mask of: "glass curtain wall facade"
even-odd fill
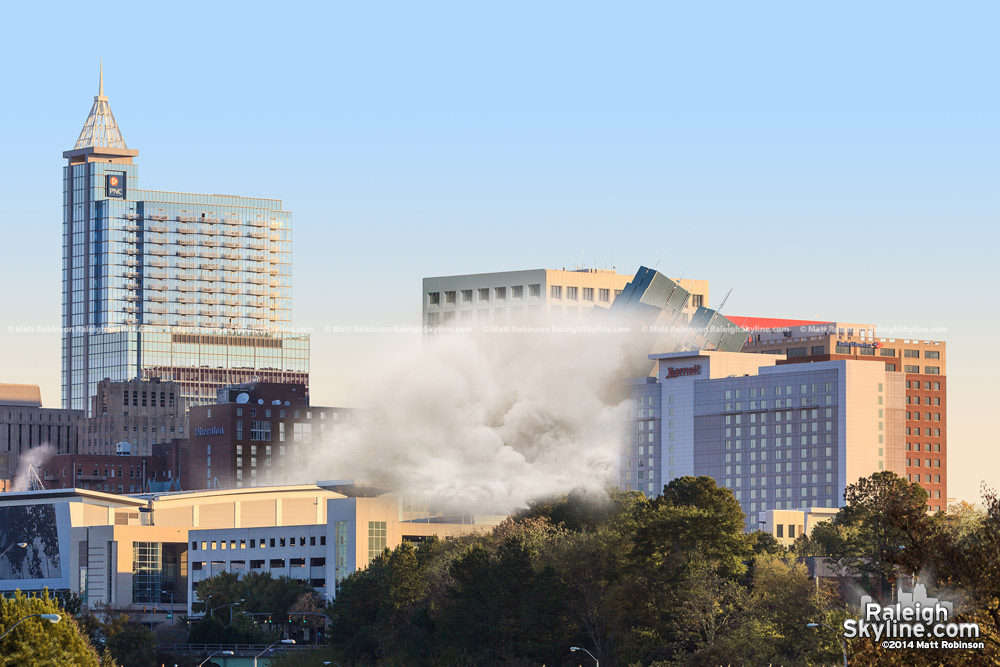
[[[282,209],[280,200],[140,190],[138,168],[131,160],[139,153],[119,146],[81,145],[83,134],[75,149],[64,153],[69,162],[64,170],[63,332],[62,405],[85,409],[100,380],[159,379],[180,382],[188,406],[211,402],[220,386],[250,381],[308,382],[309,337],[288,333],[291,323],[291,213]]]

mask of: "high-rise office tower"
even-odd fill
[[[104,92],[102,73],[99,92],[73,149],[63,153],[68,165],[64,168],[62,399],[64,408],[86,409],[101,380],[159,379],[179,383],[187,407],[214,401],[219,387],[256,381],[308,383],[309,336],[288,333],[291,317],[291,215],[278,200],[140,190],[136,150],[127,147]]]

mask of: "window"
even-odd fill
[[[507,294],[506,287],[494,287],[494,293],[497,300],[506,300],[507,296],[505,295]]]
[[[567,299],[573,300],[577,300],[578,296],[578,288],[574,286],[570,286],[566,288],[566,293]]]
[[[940,374],[940,367],[936,366],[924,366],[924,373],[927,374],[936,375]]]
[[[929,359],[940,359],[940,351],[924,351],[924,358]]]
[[[905,348],[903,356],[907,358],[920,358],[920,350],[906,349]]]
[[[440,292],[429,292],[428,295],[428,306],[440,306]]]
[[[386,547],[386,529],[387,523],[370,521],[368,524],[368,561],[369,563],[377,556],[381,554]]]
[[[255,421],[251,421],[251,441],[271,441],[271,421]]]
[[[593,288],[585,287],[582,288],[583,300],[588,301],[594,301],[594,292]]]
[[[299,422],[294,424],[293,441],[298,442],[311,442],[311,423],[303,423]]]
[[[562,299],[562,287],[554,285],[550,287],[550,298],[557,299]]]
[[[788,348],[786,352],[786,356],[792,357],[807,356],[807,347],[797,347],[795,348]]]
[[[811,355],[820,355],[825,354],[825,346],[822,345],[818,346],[811,346]]]
[[[524,286],[514,286],[511,288],[512,294],[512,298],[518,299],[522,299],[524,296]]]
[[[896,352],[895,348],[890,348],[882,347],[879,351],[879,356],[890,357],[896,357]]]
[[[462,302],[465,303],[471,303],[473,300],[473,290],[471,289],[461,290]]]
[[[541,292],[541,284],[532,284],[528,286],[529,290],[529,298],[540,298]]]
[[[604,302],[610,302],[610,289],[600,288],[598,291],[598,297],[599,301]]]
[[[904,365],[904,372],[909,373],[919,373],[920,367],[916,365]]]
[[[704,295],[696,294],[691,294],[690,301],[691,307],[695,308],[704,307]]]

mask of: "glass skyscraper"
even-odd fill
[[[100,380],[160,379],[178,381],[189,406],[214,402],[218,387],[251,381],[308,383],[309,337],[291,332],[291,213],[282,209],[280,200],[140,190],[136,150],[127,148],[105,96],[102,77],[99,93],[74,148],[63,153],[68,163],[64,169],[62,407],[86,410]]]

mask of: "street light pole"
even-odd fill
[[[27,619],[37,617],[49,621],[54,624],[59,623],[61,619],[60,614],[34,614],[23,617],[19,620],[9,629],[0,636],[0,641],[11,632],[21,623]]]
[[[221,655],[230,656],[234,655],[234,651],[230,650],[226,650],[222,651],[217,651],[208,656],[205,660],[199,663],[198,667],[202,667],[213,657],[217,655]]]
[[[270,645],[263,651],[254,657],[254,667],[257,667],[257,661],[259,657],[260,657],[269,651],[275,646],[280,643],[283,644],[294,644],[296,643],[294,639],[282,639],[277,641],[276,641]]]
[[[13,543],[6,548],[0,555],[0,559],[6,556],[9,551],[15,546],[24,549],[28,546],[27,542],[19,542],[17,543]],[[10,574],[13,576],[12,565]],[[9,559],[8,561],[9,565],[10,563]]]
[[[0,558],[3,558],[15,545],[23,549],[28,546],[26,542],[19,542],[17,543],[13,543],[6,548],[1,554],[0,552]]]
[[[811,627],[813,628],[821,626],[826,628],[837,634],[840,639],[842,645],[843,661],[844,667],[848,667],[848,663],[846,641],[843,636],[839,635],[835,629],[824,623],[819,623],[811,622],[806,624],[806,627]]]
[[[590,653],[586,648],[580,647],[574,647],[569,648],[573,652],[582,650],[590,656],[595,662],[595,667],[599,667],[599,660]]]
[[[230,626],[233,622],[233,616],[232,607],[241,603],[245,601],[245,599],[240,599],[240,600],[213,608],[207,613],[210,615],[216,610],[221,608],[230,607]]]
[[[174,593],[171,591],[161,591],[161,594],[165,594],[170,596],[170,610],[171,628],[174,624],[174,616],[175,612],[174,605]]]

